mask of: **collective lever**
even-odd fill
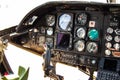
[[[53,65],[50,65],[51,57],[51,45],[47,44],[45,46],[45,54],[44,52],[43,57],[44,61],[42,65],[43,67],[44,73],[44,77],[49,77],[55,80],[64,80],[63,76],[57,75],[56,73],[55,66],[56,68],[56,63],[52,62]]]

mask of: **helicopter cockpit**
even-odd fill
[[[64,80],[64,75],[57,75],[55,65],[56,67],[56,63],[60,63],[71,66],[76,67],[78,67],[80,71],[82,71],[90,76],[89,80],[93,80],[95,79],[93,75],[94,71],[98,71],[96,78],[96,80],[120,80],[120,5],[118,4],[101,3],[72,1],[63,1],[59,2],[49,2],[39,6],[35,8],[26,15],[22,20],[19,25],[15,26],[12,27],[3,31],[0,31],[0,36],[4,36],[3,38],[7,38],[9,33],[9,42],[11,43],[25,49],[26,50],[35,52],[39,55],[43,57],[44,61],[43,64],[43,68],[45,76],[48,76],[56,80]],[[3,35],[7,35],[7,37],[6,36]]]

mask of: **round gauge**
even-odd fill
[[[113,45],[109,42],[108,42],[105,44],[107,48],[111,48],[112,46]]]
[[[108,28],[107,29],[107,33],[108,33],[112,34],[114,30],[112,30],[114,29],[110,27]]]
[[[105,55],[108,55],[108,57],[111,53],[111,51],[109,50],[105,50]]]
[[[86,32],[84,28],[81,28],[77,29],[77,36],[80,38],[84,38],[86,34]]]
[[[39,46],[43,46],[44,43],[45,45],[45,36],[40,36],[39,39]]]
[[[89,43],[88,43],[87,47],[87,51],[90,53],[96,53],[98,50],[98,46],[95,42],[91,42]]]
[[[67,31],[71,31],[72,25],[72,21],[71,23],[72,17],[70,14],[65,14],[67,13],[63,14],[59,17],[59,25],[60,29]]]
[[[46,18],[46,22],[48,26],[54,26],[55,22],[55,16],[53,15],[47,15]]]
[[[99,35],[98,30],[94,29],[91,29],[90,31],[89,29],[88,36],[91,40],[95,40],[98,39]]]
[[[45,34],[45,28],[43,27],[41,27],[40,32],[43,34]]]
[[[78,51],[83,51],[85,47],[85,45],[84,41],[79,40],[79,42],[78,40],[75,44],[75,49]]]
[[[114,37],[115,42],[120,42],[120,36],[115,36],[115,39]]]
[[[87,22],[87,14],[86,13],[82,13],[78,15],[77,18],[77,23],[81,25],[85,25]]]
[[[106,35],[106,37],[105,37],[107,41],[110,41],[114,38],[110,35]]]
[[[117,35],[120,35],[120,29],[116,29],[115,32]]]
[[[54,43],[53,38],[46,38],[46,43],[50,45],[50,47],[53,47],[53,41]]]
[[[47,35],[53,35],[53,28],[49,27],[47,30]]]
[[[114,43],[114,47],[117,51],[118,50],[120,49],[120,44],[116,43],[115,45]]]

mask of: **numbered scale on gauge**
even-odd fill
[[[66,14],[62,14],[59,18],[59,28],[65,31],[71,31],[72,27],[72,16],[70,14],[64,13]]]
[[[84,41],[80,40],[76,42],[75,45],[75,49],[78,51],[83,51],[85,47],[85,45]]]
[[[55,16],[53,15],[47,15],[46,18],[46,22],[48,26],[54,26],[55,22]]]
[[[77,33],[76,33],[78,37],[84,39],[86,34],[86,32],[84,28],[79,28],[78,30],[77,28]]]
[[[90,53],[96,53],[98,50],[98,46],[95,42],[91,42],[87,44],[87,51]]]

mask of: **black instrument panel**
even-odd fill
[[[106,16],[106,17],[108,24],[105,25],[105,30],[104,28],[105,35],[104,36],[105,44],[104,42],[105,50],[104,51],[106,52],[103,52],[106,57],[120,57],[119,53],[120,55],[120,33],[119,35],[120,29],[120,23],[119,18],[120,20],[119,15],[118,13],[115,14],[110,14]]]
[[[77,66],[84,66],[96,69],[98,69],[99,63],[102,57],[103,58],[111,58],[120,59],[120,24],[119,9],[119,5],[109,4],[104,4],[98,3],[100,4],[94,3],[66,3],[53,3],[55,2],[46,4],[48,6],[43,5],[36,8],[29,13],[21,22],[17,28],[18,35],[15,35],[11,36],[11,42],[15,43],[22,46],[23,47],[31,50],[36,52],[41,55],[43,54],[44,50],[43,46],[45,43],[50,44],[52,52],[52,60],[58,62],[64,63],[68,65]]]

